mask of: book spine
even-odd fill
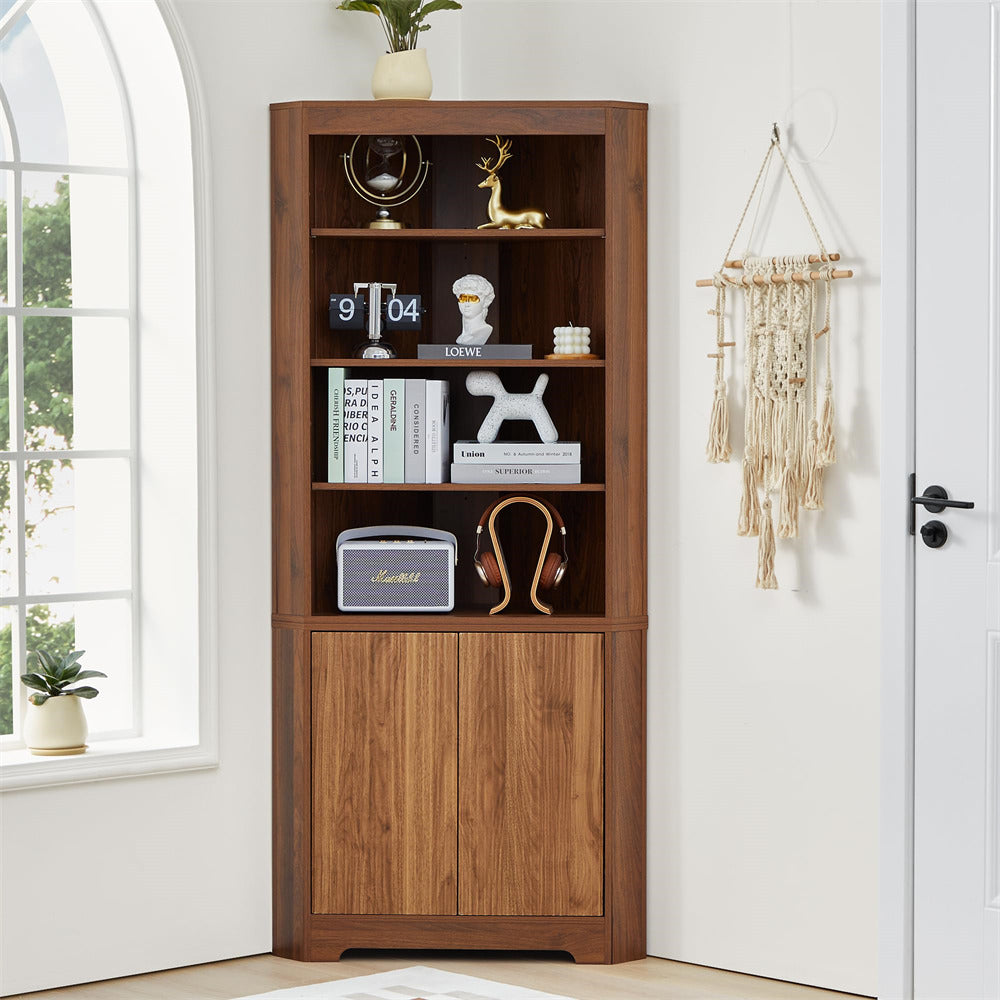
[[[579,464],[544,465],[490,464],[476,464],[453,463],[451,467],[451,482],[456,483],[500,483],[523,484],[535,483],[570,484],[581,482],[581,468]]]
[[[384,384],[383,413],[383,480],[387,483],[405,483],[404,460],[405,416],[404,410],[405,388],[405,379],[385,379]]]
[[[383,385],[382,380],[368,380],[368,443],[367,482],[372,483],[383,483]]]
[[[447,481],[450,421],[449,414],[449,382],[441,380],[428,380],[426,384],[426,483],[441,483]]]
[[[352,379],[345,378],[344,387],[344,482],[349,483],[367,483],[368,429],[368,380]]]
[[[343,483],[344,477],[343,432],[344,394],[344,380],[345,372],[343,368],[329,368],[328,373],[328,460],[327,481],[331,483]]]
[[[405,435],[404,474],[406,483],[424,483],[426,474],[424,452],[426,379],[407,379],[405,389]]]
[[[579,464],[581,460],[581,448],[579,442],[556,442],[551,444],[531,442],[506,442],[505,441],[481,444],[476,442],[455,442],[453,460],[457,463],[488,464]]]

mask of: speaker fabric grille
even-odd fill
[[[427,549],[413,544],[399,547],[374,547],[343,550],[340,586],[340,602],[342,609],[376,609],[449,610],[451,605],[452,553],[444,548]],[[389,582],[384,579],[419,574],[415,581]]]

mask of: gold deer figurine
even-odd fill
[[[487,177],[477,186],[481,188],[492,188],[488,209],[491,222],[478,226],[479,229],[500,229],[545,228],[548,217],[544,211],[530,208],[517,211],[506,210],[501,202],[501,183],[497,173],[500,168],[511,156],[510,151],[511,139],[503,143],[498,135],[493,139],[486,139],[497,147],[499,153],[495,166],[485,156],[477,166],[487,173]]]

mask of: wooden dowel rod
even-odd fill
[[[768,276],[755,275],[751,278],[746,276],[736,278],[725,276],[726,283],[738,286],[745,286],[751,283],[758,285],[765,285],[769,283],[782,284],[787,282],[784,272]],[[811,280],[825,280],[825,275],[820,272],[811,271],[807,273],[796,272],[791,275],[792,280],[801,283]],[[830,276],[834,279],[843,279],[853,277],[853,270],[833,270]],[[711,287],[715,284],[713,278],[697,279],[695,287]]]
[[[808,256],[808,263],[817,263],[825,261],[839,261],[841,257],[840,253],[832,253],[825,256],[817,254]],[[724,266],[728,268],[737,269],[743,268],[743,261],[740,259],[726,261]],[[771,258],[772,263],[778,264],[778,258]]]

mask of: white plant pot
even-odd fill
[[[74,695],[63,695],[49,698],[41,707],[28,702],[24,726],[24,736],[27,747],[33,754],[50,756],[77,754],[85,751],[88,729],[81,699]]]
[[[384,54],[377,60],[372,80],[372,94],[377,99],[428,99],[432,91],[432,80],[425,49],[420,48],[412,50]]]

